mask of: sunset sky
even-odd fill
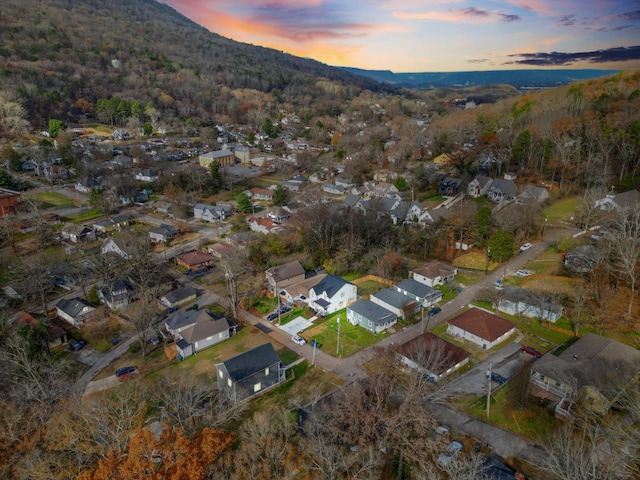
[[[214,32],[237,41],[278,49],[298,56],[309,57],[330,65],[407,72],[426,72],[511,69],[522,68],[581,68],[640,69],[640,0],[508,0],[502,1],[468,0],[163,0],[181,13]]]

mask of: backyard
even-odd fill
[[[363,349],[376,343],[390,333],[386,331],[376,335],[360,326],[352,325],[346,318],[345,309],[316,321],[313,326],[304,331],[304,337],[309,343],[313,340],[319,343],[323,351],[331,356],[347,357]],[[339,350],[338,347],[338,329],[339,331]]]

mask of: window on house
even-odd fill
[[[269,367],[265,368],[265,375],[268,376],[270,372]]]
[[[261,383],[259,382],[254,385],[254,393],[255,393],[261,390]]]
[[[230,388],[232,386],[232,382],[231,379],[229,379],[228,378],[227,383]]]
[[[221,369],[220,371],[219,369],[218,374],[220,378],[224,378],[224,373]]]

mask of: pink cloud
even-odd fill
[[[443,21],[453,23],[488,23],[517,21],[521,18],[516,15],[501,13],[503,12],[486,10],[474,7],[469,7],[460,9],[444,11],[434,11],[419,13],[410,13],[402,11],[397,11],[393,13],[394,17],[401,19],[426,20],[432,20]]]

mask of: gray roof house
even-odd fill
[[[211,222],[224,221],[232,215],[233,210],[230,205],[214,205],[196,204],[194,207],[194,219]]]
[[[309,295],[307,301],[310,307],[317,313],[321,315],[328,315],[344,308],[357,300],[357,288],[354,284],[334,275],[325,275],[321,280],[309,289]]]
[[[493,180],[492,178],[482,175],[478,175],[468,184],[467,188],[467,192],[470,197],[476,198],[486,194]]]
[[[134,294],[134,288],[127,280],[114,280],[110,286],[103,286],[99,289],[98,293],[101,300],[104,303],[112,310],[124,310],[128,308],[130,302],[133,298]]]
[[[62,299],[58,301],[55,308],[58,316],[75,326],[82,326],[85,320],[92,316],[96,307],[91,303],[79,297],[68,299]]]
[[[175,226],[168,224],[161,224],[160,226],[154,227],[149,230],[149,238],[152,243],[164,243],[173,239],[178,235],[179,231]]]
[[[269,268],[265,273],[267,281],[272,288],[279,287],[277,288],[282,288],[305,279],[305,271],[300,262],[296,260],[279,266]]]
[[[517,193],[517,189],[516,185],[513,180],[499,179],[494,179],[489,187],[487,193],[487,197],[492,200],[496,202],[510,201],[516,198]]]
[[[160,303],[168,308],[172,308],[180,306],[185,304],[196,299],[197,295],[195,288],[191,287],[185,287],[170,292],[160,298]]]
[[[563,307],[550,301],[546,296],[517,286],[505,286],[499,293],[496,299],[497,305],[497,310],[512,315],[522,315],[527,317],[540,319],[555,323],[562,315]]]
[[[94,222],[92,226],[96,232],[105,233],[113,231],[118,231],[129,225],[129,220],[128,216],[124,215],[116,215],[118,216],[111,217]]]
[[[370,301],[396,314],[398,318],[410,317],[414,314],[418,307],[418,303],[415,299],[408,296],[393,288],[387,288],[381,290],[370,296]]]
[[[400,293],[405,295],[411,299],[424,307],[428,307],[433,305],[441,300],[443,295],[441,291],[425,284],[412,279],[405,279],[392,286],[392,288]]]
[[[360,326],[376,334],[392,326],[397,323],[397,315],[381,306],[368,300],[359,300],[347,307],[347,319],[351,324]]]
[[[519,203],[525,203],[531,200],[541,204],[549,198],[549,194],[546,188],[533,185],[527,185],[522,193],[517,197],[516,201]]]
[[[563,255],[563,262],[567,269],[575,273],[585,273],[592,272],[602,260],[604,256],[603,252],[597,247],[590,245],[582,245],[575,248]]]
[[[432,287],[453,281],[458,270],[454,267],[439,261],[433,260],[419,267],[412,269],[409,273],[409,277],[419,282]]]
[[[606,211],[615,211],[625,210],[631,208],[640,208],[640,192],[637,190],[632,190],[617,194],[609,194],[604,198],[597,201],[595,205],[596,207]]]
[[[229,319],[225,315],[213,313],[207,310],[190,310],[188,315],[181,316],[181,323],[178,329],[170,330],[174,335],[178,354],[183,358],[189,357],[197,352],[221,342],[229,338],[236,332],[236,324]],[[167,319],[167,326],[169,323],[169,319]]]
[[[629,384],[638,381],[640,369],[640,351],[632,347],[602,336],[589,333],[576,340],[573,344],[556,356],[548,352],[532,364],[530,382],[535,386],[533,394],[557,401],[555,413],[566,416],[570,415],[571,406],[577,402],[599,414],[606,414],[610,407]]]
[[[218,388],[234,401],[239,401],[267,390],[277,385],[286,379],[285,369],[271,343],[266,343],[216,365],[218,381]]]

